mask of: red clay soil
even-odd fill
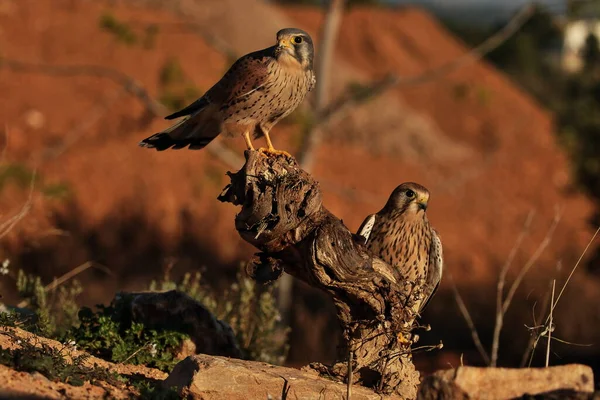
[[[119,93],[120,88],[107,79],[88,77],[61,77],[15,72],[0,67],[0,121],[9,129],[4,162],[26,164],[30,169],[48,149],[65,143],[64,151],[38,167],[45,183],[65,183],[72,195],[67,201],[36,194],[32,212],[4,240],[5,256],[13,260],[12,267],[36,271],[48,279],[92,258],[115,270],[115,278],[96,274],[87,279],[98,284],[85,286],[87,303],[109,300],[117,288],[142,288],[158,272],[167,256],[179,257],[179,271],[202,266],[229,265],[248,258],[253,249],[241,242],[233,228],[234,209],[215,200],[226,181],[225,172],[229,169],[204,151],[169,151],[160,153],[137,147],[139,140],[167,126],[165,121],[147,119],[140,104],[126,94],[113,102],[105,115],[96,107]],[[354,231],[366,214],[379,210],[393,188],[403,181],[418,181],[430,189],[432,197],[428,215],[443,238],[447,271],[438,300],[432,302],[426,320],[434,326],[453,326],[435,331],[432,339],[460,346],[470,341],[455,308],[448,279],[451,273],[476,315],[490,325],[496,277],[531,210],[536,212],[532,227],[516,257],[513,270],[524,263],[545,236],[557,206],[564,210],[558,230],[535,268],[540,272],[519,295],[513,338],[528,339],[523,322],[531,323],[531,304],[544,294],[549,278],[565,276],[589,239],[592,204],[572,186],[566,158],[557,145],[551,115],[494,68],[481,61],[430,83],[394,89],[394,94],[408,106],[404,111],[422,115],[457,146],[465,147],[472,156],[459,160],[430,157],[438,148],[430,142],[424,147],[412,138],[406,142],[418,156],[407,159],[373,153],[359,142],[327,141],[320,150],[315,174],[322,182],[327,206]],[[167,61],[176,57],[190,81],[204,91],[223,74],[229,61],[182,25],[180,19],[163,11],[122,5],[70,0],[0,0],[0,52],[3,57],[38,63],[100,65],[124,72],[145,86],[154,97],[159,95],[159,73]],[[414,76],[463,55],[467,49],[429,15],[414,8],[397,11],[352,9],[343,19],[337,54],[373,79],[391,71],[404,76]],[[572,286],[557,310],[564,322],[563,339],[582,342],[593,333],[569,328],[578,325],[575,317],[584,314],[597,326],[598,316],[590,311],[598,297],[598,283],[584,279],[578,291]],[[159,24],[154,48],[124,44],[99,26],[99,18],[108,11],[142,37],[148,23]],[[284,8],[283,12],[316,37],[322,19],[319,12],[309,8]],[[18,209],[28,194],[25,189],[7,185],[0,200],[4,216]],[[303,362],[323,357],[323,340],[310,346],[298,339],[295,361]],[[274,131],[276,146],[291,148],[298,129],[282,122]],[[12,281],[0,281],[0,288],[10,300]],[[34,109],[44,116],[43,126],[35,128]],[[330,317],[319,317],[319,325],[328,326]],[[565,268],[558,274],[554,269],[559,260]],[[228,142],[241,151],[242,140]],[[578,315],[567,305],[579,303]],[[365,137],[377,137],[376,128]],[[377,125],[377,114],[373,114],[373,126]],[[298,318],[316,318],[306,313]],[[85,122],[99,118],[88,127]]]

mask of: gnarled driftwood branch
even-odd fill
[[[419,377],[412,363],[409,344],[400,339],[410,337],[410,328],[414,319],[411,308],[414,297],[411,284],[403,280],[396,270],[381,260],[370,255],[343,223],[323,206],[319,184],[292,159],[268,156],[256,151],[245,151],[246,163],[238,173],[229,173],[231,181],[218,200],[243,206],[236,218],[235,225],[242,238],[262,251],[255,256],[248,272],[256,280],[266,282],[277,279],[283,270],[313,286],[329,293],[333,298],[343,333],[344,343],[340,347],[339,362],[326,370],[328,374],[343,380],[347,379],[348,356],[352,352],[352,382],[379,389],[384,393],[396,392],[406,398],[415,398]]]

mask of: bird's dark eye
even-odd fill
[[[293,38],[293,42],[296,44],[299,44],[303,42],[303,38],[301,36],[297,36]]]
[[[409,189],[409,190],[406,191],[406,196],[409,198],[413,198],[415,196],[415,192]]]

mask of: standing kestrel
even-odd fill
[[[437,233],[430,225],[425,211],[429,200],[429,191],[424,187],[418,184],[410,182],[401,184],[392,193],[383,209],[377,213],[368,216],[359,229],[358,234],[365,240],[366,246],[371,253],[397,269],[405,279],[414,282],[421,280],[425,282],[423,288],[423,298],[415,303],[414,311],[418,314],[422,312],[437,289],[441,280],[443,269],[443,257],[441,241]]]
[[[269,136],[270,129],[280,120],[291,113],[314,87],[316,82],[313,66],[314,49],[311,37],[301,29],[290,28],[280,30],[277,34],[277,45],[248,54],[238,59],[220,80],[200,98],[185,108],[166,117],[170,120],[180,117],[185,117],[169,128],[141,141],[140,146],[159,150],[188,148],[195,150],[203,148],[222,132],[228,136],[243,135],[248,148],[254,150],[250,137],[253,133],[254,137],[265,136],[267,147],[259,150],[275,154],[288,154],[282,151],[275,150]]]

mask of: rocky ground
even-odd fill
[[[85,360],[84,365],[95,370],[102,369],[118,375],[121,381],[94,379],[98,372],[89,372],[89,380],[77,386],[51,380],[36,371],[20,372],[0,364],[0,398],[56,399],[155,398],[224,399],[238,400],[255,399],[344,399],[348,390],[346,384],[321,377],[308,367],[301,370],[230,358],[198,354],[189,356],[175,366],[170,374],[158,370],[137,365],[116,364],[91,356]],[[454,399],[461,398],[482,399],[506,399],[537,395],[538,399],[549,398],[593,399],[593,373],[589,367],[580,365],[570,365],[543,369],[486,369],[470,367],[461,367],[455,370],[441,371],[425,379],[420,387],[418,399]],[[0,333],[0,348],[12,350],[24,347],[24,343],[33,343],[63,352],[67,358],[67,363],[84,353],[74,349],[65,350],[65,345],[53,340],[43,338],[17,328],[1,328]],[[383,399],[400,400],[397,396],[382,396],[369,389],[354,385],[351,392],[351,400]],[[561,391],[561,397],[556,397],[556,391]],[[145,382],[148,386],[141,386],[139,382]]]

